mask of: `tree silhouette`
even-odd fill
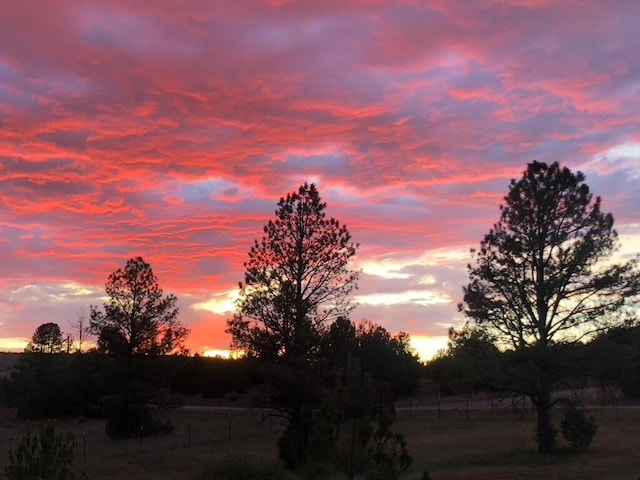
[[[31,340],[24,351],[30,352],[47,353],[57,353],[61,351],[64,343],[59,325],[52,322],[41,324],[35,331]]]
[[[292,466],[302,459],[306,434],[301,431],[303,399],[308,395],[300,390],[306,388],[299,375],[309,375],[309,367],[318,352],[322,334],[330,321],[349,312],[353,307],[348,295],[356,288],[358,273],[349,269],[349,262],[358,249],[346,227],[333,218],[326,218],[326,203],[322,202],[315,185],[306,183],[297,190],[280,199],[275,220],[270,220],[264,228],[264,236],[255,242],[245,263],[245,281],[241,283],[236,315],[228,321],[228,331],[232,337],[232,347],[260,359],[277,363],[283,375],[278,389],[282,394],[278,398],[272,397],[270,406],[282,408],[290,426],[281,445],[288,444],[293,453],[284,459]],[[281,447],[281,456],[287,448]],[[296,370],[284,373],[287,368]]]
[[[154,412],[148,404],[160,386],[160,379],[154,374],[153,363],[157,356],[172,353],[181,349],[189,331],[178,320],[177,298],[173,295],[164,295],[150,265],[139,256],[127,261],[124,269],[118,269],[109,276],[105,289],[109,299],[100,311],[96,306],[90,306],[90,324],[92,333],[97,335],[98,350],[113,355],[118,359],[116,394],[112,400],[106,425],[106,433],[115,439],[137,434],[152,435],[167,431],[169,427],[162,420],[154,418]]]
[[[41,479],[64,480],[73,480],[76,476],[73,471],[75,441],[70,431],[65,435],[56,435],[54,423],[40,425],[39,433],[33,434],[29,432],[20,440],[15,451],[13,447],[9,449],[9,463],[4,469],[6,477],[10,480]]]
[[[150,265],[140,257],[129,259],[124,269],[118,269],[109,276],[105,289],[109,298],[108,302],[103,304],[103,311],[94,305],[90,306],[90,326],[92,333],[98,335],[98,343],[105,351],[127,357],[138,355],[159,355],[171,353],[181,348],[189,332],[177,319],[179,309],[175,306],[177,299],[173,294],[164,296]]]
[[[71,326],[75,335],[75,342],[77,345],[77,352],[82,354],[83,345],[87,340],[91,333],[90,330],[90,323],[87,317],[85,308],[80,308],[79,312],[76,315],[76,319],[70,322],[70,326]]]
[[[618,247],[613,215],[601,212],[601,198],[593,197],[582,173],[574,173],[558,165],[532,162],[519,180],[512,180],[498,221],[481,242],[479,250],[472,250],[474,265],[469,265],[469,283],[464,288],[464,301],[459,308],[503,348],[513,350],[516,358],[527,367],[520,370],[528,379],[527,393],[537,410],[537,436],[539,453],[548,453],[554,444],[554,433],[551,421],[552,389],[563,376],[562,362],[558,360],[559,347],[578,344],[622,319],[625,307],[636,300],[640,289],[640,276],[637,258],[621,264],[614,264],[609,260]]]
[[[327,219],[325,215],[326,203],[322,202],[315,186],[304,183],[296,192],[290,193],[279,201],[275,221],[269,221],[264,228],[265,236],[250,249],[249,259],[245,264],[245,281],[241,284],[236,316],[228,322],[228,332],[232,334],[233,347],[252,356],[283,359],[304,356],[317,346],[320,332],[330,320],[347,313],[354,307],[348,296],[356,286],[358,273],[349,269],[349,262],[357,250],[346,227],[333,218]]]
[[[323,336],[321,344],[321,355],[328,361],[331,370],[336,371],[344,368],[347,364],[351,356],[355,355],[359,348],[356,326],[349,318],[342,316],[336,319],[329,327]]]

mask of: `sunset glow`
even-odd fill
[[[424,359],[446,345],[447,328],[465,322],[455,307],[461,300],[469,254],[496,221],[511,178],[519,177],[529,161],[557,162],[585,173],[587,184],[615,217],[624,259],[640,252],[640,28],[640,2],[550,1],[347,1],[343,2],[158,0],[144,2],[55,0],[43,3],[28,0],[1,2],[0,7],[0,350],[21,350],[39,324],[53,321],[70,334],[79,311],[102,303],[107,276],[133,256],[141,255],[153,268],[165,292],[178,295],[181,320],[190,327],[189,349],[206,355],[229,351],[225,320],[231,316],[248,249],[274,214],[277,200],[306,181],[315,182],[330,215],[346,225],[360,247],[353,267],[362,270],[352,320],[378,322],[393,334],[406,330]]]

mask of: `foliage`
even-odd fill
[[[357,360],[361,364],[363,371],[369,374],[381,384],[389,385],[391,390],[395,396],[408,395],[415,393],[422,368],[418,357],[411,347],[409,334],[402,332],[392,336],[384,327],[368,321],[364,321],[356,325],[346,317],[340,317],[334,321],[323,336],[320,347],[320,353],[323,360],[327,362],[327,371],[331,374],[345,372],[350,361]],[[329,383],[333,384],[334,376]]]
[[[535,161],[529,167],[520,181],[512,180],[509,194],[505,198],[506,206],[501,206],[501,219],[485,237],[478,251],[472,251],[476,265],[469,268],[470,283],[464,288],[464,304],[460,307],[466,314],[492,333],[501,344],[511,348],[547,344],[554,340],[562,341],[582,339],[608,325],[612,315],[638,296],[640,289],[640,274],[637,269],[638,258],[623,264],[604,264],[617,249],[617,234],[613,227],[613,215],[600,212],[601,198],[593,198],[581,172],[574,174],[555,163],[549,166]]]
[[[356,338],[358,349],[353,353],[361,360],[363,370],[371,374],[373,378],[384,384],[388,384],[395,395],[413,395],[416,390],[421,371],[421,365],[418,357],[411,347],[409,333],[401,332],[392,336],[384,327],[365,321],[356,326]]]
[[[128,339],[118,328],[111,326],[104,326],[99,331],[96,344],[97,344],[97,349],[100,353],[122,357],[130,357],[129,351],[130,351]]]
[[[324,374],[325,393],[321,407],[314,409],[307,459],[307,469],[323,470],[318,466],[326,465],[347,475],[351,479],[363,473],[373,475],[376,471],[392,479],[410,463],[404,439],[401,435],[390,431],[390,425],[395,414],[393,393],[413,393],[422,367],[411,349],[409,335],[402,332],[394,336],[381,326],[366,321],[355,326],[347,317],[340,317],[328,327],[322,339],[320,351]]]
[[[597,431],[598,427],[593,417],[587,417],[582,406],[572,402],[567,407],[565,411],[563,420],[561,422],[561,431],[564,437],[573,449],[579,449],[586,448],[591,442]]]
[[[390,431],[394,419],[388,412],[376,413],[375,402],[376,380],[363,372],[359,360],[349,357],[348,366],[341,382],[324,401],[321,407],[315,411],[313,418],[313,427],[308,458],[316,464],[327,462],[346,475],[351,480],[362,474],[366,474],[368,478],[394,479],[413,462],[406,447],[406,440],[402,434]]]
[[[150,265],[140,257],[128,259],[124,269],[118,269],[109,276],[105,288],[109,301],[103,305],[103,311],[94,306],[90,306],[90,326],[92,333],[98,335],[98,345],[102,351],[127,357],[138,355],[157,355],[168,354],[179,350],[189,332],[178,320],[177,298],[173,295],[164,296]]]
[[[467,323],[460,329],[450,328],[448,347],[426,365],[425,372],[426,376],[438,382],[439,392],[445,395],[455,395],[468,394],[474,391],[498,389],[500,377],[501,355],[493,340],[486,331],[473,324]]]
[[[640,398],[640,326],[634,325],[626,325],[608,331],[599,336],[587,346],[587,352],[585,360],[586,366],[591,376],[597,380],[603,391],[619,388],[624,396],[628,398]]]
[[[349,365],[341,383],[325,398],[321,407],[314,412],[312,435],[310,441],[308,458],[312,463],[317,464],[327,463],[343,473],[350,479],[365,471],[369,463],[367,452],[367,446],[373,434],[372,421],[373,383],[370,377],[365,377],[356,361],[349,357]]]
[[[220,479],[231,480],[294,480],[298,478],[278,465],[268,465],[253,458],[248,456],[234,456],[214,461],[207,469],[205,473],[198,480],[216,480]]]
[[[56,435],[54,425],[46,424],[40,427],[39,433],[34,435],[28,434],[19,442],[16,450],[9,449],[9,464],[4,470],[9,480],[34,480],[38,479],[57,480],[71,480],[75,478],[72,469],[75,442],[71,434],[63,435]]]
[[[472,324],[467,323],[460,329],[450,328],[448,333],[449,338],[447,350],[450,355],[463,355],[475,358],[484,358],[492,356],[498,353],[499,351],[495,344],[495,340],[487,331]]]
[[[131,437],[152,436],[163,434],[170,434],[173,430],[173,425],[168,418],[159,418],[157,409],[148,404],[119,404],[110,409],[110,413],[105,426],[105,431],[110,438],[115,439],[119,439]]]
[[[116,362],[113,387],[107,396],[102,398],[102,405],[107,419],[105,430],[111,438],[123,438],[136,437],[142,435],[147,436],[172,433],[172,425],[166,418],[166,412],[168,408],[173,408],[181,403],[179,397],[170,393],[168,387],[172,373],[178,367],[171,360],[176,357],[162,357],[135,357],[133,362],[129,365]]]
[[[368,475],[367,479],[394,480],[413,463],[413,459],[409,454],[405,437],[400,433],[391,431],[390,428],[393,422],[391,415],[383,415],[378,418],[378,425],[373,435],[372,443],[368,450],[368,453],[374,466],[373,472]]]
[[[232,336],[233,346],[251,356],[273,359],[306,356],[319,344],[319,336],[326,322],[348,312],[353,306],[348,297],[356,287],[358,273],[349,270],[349,263],[357,250],[346,227],[333,218],[326,219],[326,203],[322,202],[315,185],[304,184],[295,192],[290,193],[279,201],[275,220],[270,220],[264,228],[264,236],[251,247],[248,260],[245,264],[245,282],[241,283],[236,315],[228,323],[228,331]]]
[[[180,404],[180,395],[169,390],[171,384],[191,359],[179,356],[151,357],[137,358],[129,369],[112,356],[92,352],[79,355],[66,355],[24,354],[20,355],[10,375],[3,382],[5,400],[9,407],[17,408],[17,416],[22,419],[56,418],[65,416],[118,417],[117,411],[125,401],[132,405],[139,404],[153,405],[151,421],[163,423],[162,418],[156,419],[164,407],[172,407]],[[238,370],[230,367],[226,375],[230,378]],[[209,373],[203,380],[215,381],[215,377]],[[159,431],[150,425],[146,432]],[[136,421],[134,426],[139,428],[140,422]]]
[[[245,278],[240,288],[236,314],[228,322],[227,332],[232,335],[232,347],[264,363],[272,374],[265,376],[267,385],[262,391],[260,406],[277,409],[288,424],[280,443],[280,457],[292,468],[302,463],[309,432],[308,421],[303,412],[319,404],[319,346],[328,322],[350,311],[354,307],[348,296],[356,287],[358,273],[349,269],[349,264],[357,249],[346,227],[333,218],[326,218],[326,203],[322,202],[315,185],[306,183],[297,190],[280,199],[275,220],[270,220],[264,228],[264,236],[251,247],[245,267]]]
[[[139,435],[141,425],[145,436],[171,431],[171,425],[156,417],[155,406],[151,407],[153,399],[162,389],[162,384],[169,383],[169,375],[161,367],[161,356],[184,351],[183,345],[189,331],[178,319],[177,298],[173,295],[164,295],[150,266],[140,257],[129,259],[124,269],[118,269],[110,275],[105,288],[109,301],[103,305],[103,311],[91,305],[91,331],[98,336],[98,347],[101,352],[112,354],[119,360],[116,374],[119,378],[105,405],[108,417],[106,431],[113,439]]]
[[[62,351],[64,341],[63,340],[61,331],[59,325],[52,322],[41,324],[35,331],[31,340],[25,349],[26,353],[58,353]]]
[[[231,394],[246,394],[254,384],[261,382],[258,368],[253,367],[254,359],[244,358],[231,359],[216,357],[206,357],[197,355],[192,357],[170,357],[175,370],[170,379],[172,390],[183,395],[201,394],[205,398],[221,398]]]
[[[640,290],[640,275],[637,258],[621,264],[608,262],[618,246],[612,214],[601,212],[601,198],[593,197],[582,173],[574,173],[558,165],[532,162],[519,180],[512,180],[498,221],[481,242],[479,250],[471,250],[475,265],[469,265],[469,283],[464,288],[464,302],[459,308],[504,348],[525,352],[531,367],[524,374],[535,381],[529,382],[530,388],[525,392],[537,407],[539,452],[548,453],[553,445],[553,430],[551,424],[551,388],[565,373],[561,362],[550,362],[553,347],[572,344],[591,338],[604,328],[621,321],[620,313],[637,301]]]
[[[74,355],[65,355],[25,354],[20,356],[13,371],[5,383],[5,395],[8,406],[17,408],[17,416],[22,419],[53,418],[68,415],[96,416],[101,414],[100,399],[111,388],[113,367],[111,359],[96,354]]]
[[[320,344],[321,352],[321,357],[327,361],[331,372],[341,368],[347,365],[348,360],[358,350],[359,346],[356,330],[356,326],[347,316],[341,316],[331,323],[328,329],[323,336]]]

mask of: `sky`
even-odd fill
[[[224,333],[250,246],[274,214],[278,200],[305,182],[315,182],[331,216],[347,226],[359,247],[353,267],[362,271],[351,320],[370,320],[393,332],[408,331],[424,359],[446,344],[447,328],[465,323],[456,306],[461,300],[471,253],[499,217],[499,207],[512,178],[519,178],[530,161],[556,162],[585,174],[587,183],[615,218],[623,259],[640,252],[640,1],[527,0],[339,1],[159,0],[139,2],[120,0],[23,0],[0,2],[0,350],[21,349],[40,323],[56,322],[68,333],[78,316],[104,301],[104,285],[109,274],[138,254],[151,264],[164,291],[179,296],[180,319],[192,329],[188,344],[192,352],[213,353],[228,350],[230,338]]]

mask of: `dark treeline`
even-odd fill
[[[640,399],[640,326],[632,325],[609,330],[586,343],[568,346],[559,344],[553,348],[552,362],[561,370],[563,379],[555,388],[560,391],[571,392],[591,388],[601,403],[611,403],[620,399],[633,400]],[[521,374],[533,359],[524,352],[501,351],[491,342],[481,336],[464,329],[451,332],[449,346],[424,366],[424,378],[437,386],[437,391],[444,396],[465,395],[483,392],[495,392],[507,395],[520,394],[527,395],[527,386],[522,379],[530,378]]]
[[[11,374],[3,380],[3,394],[6,406],[17,408],[17,417],[30,419],[51,418],[72,415],[76,416],[107,417],[128,373],[115,356],[94,352],[79,354],[55,353],[57,354],[27,353],[20,355]],[[137,401],[151,402],[160,405],[169,405],[178,401],[171,392],[170,383],[178,368],[179,357],[142,358],[136,363],[134,371],[135,380],[132,386]]]
[[[51,418],[70,415],[103,417],[107,415],[110,402],[118,392],[125,372],[117,356],[93,350],[83,354],[47,353],[32,351],[19,355],[12,373],[3,380],[3,397],[7,407],[15,407],[19,418]],[[135,386],[147,402],[160,406],[180,405],[182,397],[196,395],[206,399],[226,399],[232,401],[240,396],[249,394],[266,380],[259,361],[250,357],[231,359],[218,357],[167,355],[156,357],[140,357],[134,367]],[[422,367],[409,345],[409,336],[403,333],[394,336],[382,327],[368,322],[358,326],[346,319],[339,319],[334,327],[329,330],[322,344],[323,356],[329,371],[346,368],[348,360],[358,359],[364,371],[389,387],[395,397],[408,396],[416,392]],[[343,330],[353,331],[352,337],[340,336]],[[333,376],[329,374],[329,383],[333,382]]]

